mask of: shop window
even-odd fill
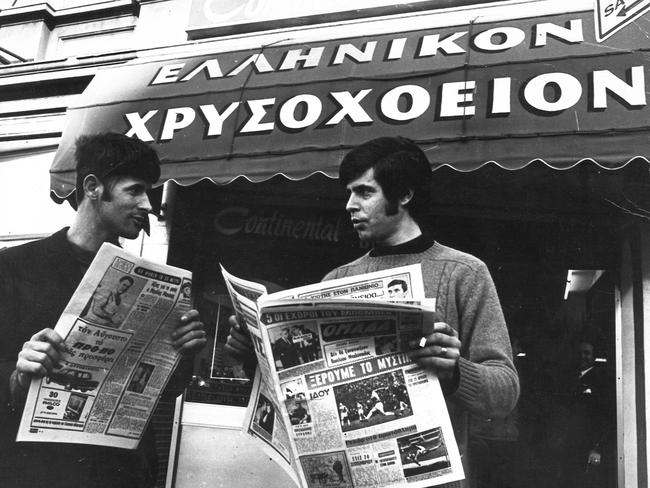
[[[487,264],[499,294],[521,379],[521,398],[511,417],[504,419],[471,418],[472,451],[480,466],[472,475],[480,488],[616,487],[616,357],[614,352],[620,237],[611,205],[585,185],[601,175],[583,176],[580,172],[562,173],[541,166],[513,174],[490,168],[468,174],[436,171],[434,204],[426,223],[440,243],[474,254]],[[195,382],[188,395],[221,403],[245,400],[244,382],[235,379],[234,369],[219,357],[219,341],[225,341],[229,328],[226,317],[231,313],[218,272],[218,263],[242,278],[292,287],[318,281],[327,271],[365,253],[350,231],[342,206],[345,196],[335,181],[309,180],[305,182],[276,181],[260,184],[234,183],[225,187],[205,185],[179,191],[176,219],[170,242],[170,264],[197,270],[195,280],[215,344],[195,364]],[[300,220],[303,229],[311,219],[321,230],[343,218],[337,240],[331,241],[325,231],[318,240],[281,232]],[[585,349],[599,374],[598,384],[590,385],[580,375]],[[590,451],[600,461],[588,463]],[[583,437],[585,422],[593,428]],[[567,276],[573,280],[567,294]],[[586,411],[596,417],[580,417]]]

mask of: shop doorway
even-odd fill
[[[562,286],[541,290],[540,300],[523,300],[519,297],[502,297],[510,330],[515,364],[520,375],[521,395],[515,411],[505,419],[472,418],[470,442],[476,488],[540,487],[611,488],[617,487],[617,446],[615,338],[615,282],[612,272],[601,270],[573,270],[566,275],[573,276],[573,289],[568,281],[562,301],[553,300],[549,293],[559,294]],[[584,281],[577,286],[578,276]]]
[[[498,291],[514,347],[522,381],[522,393],[513,428],[505,420],[473,418],[474,454],[484,461],[478,473],[482,487],[615,487],[617,475],[616,456],[617,423],[615,369],[616,289],[620,275],[620,254],[623,230],[629,219],[616,205],[618,191],[630,181],[647,180],[642,165],[632,165],[623,172],[606,172],[592,164],[561,173],[540,163],[516,172],[506,172],[495,166],[464,174],[444,169],[434,173],[434,203],[426,223],[439,242],[477,256],[487,263]],[[263,183],[236,182],[220,187],[207,183],[180,189],[171,246],[171,264],[196,270],[195,282],[206,304],[216,304],[214,336],[227,336],[226,314],[218,297],[226,293],[218,280],[218,262],[240,277],[291,287],[318,281],[328,270],[366,252],[351,235],[343,205],[345,194],[336,181],[318,175],[297,183],[278,177]],[[589,464],[577,448],[580,422],[573,420],[586,407],[578,401],[581,395],[593,399],[596,386],[584,385],[579,375],[582,349],[587,340],[591,345],[591,355],[600,375],[604,399],[597,402],[598,421],[587,420],[605,428],[581,444],[598,443],[600,462]],[[233,390],[232,381],[209,382],[215,367],[214,349],[195,370],[203,381],[194,398],[210,393],[212,398],[236,402],[245,400],[245,389]],[[318,234],[295,234],[291,222],[323,231]],[[575,279],[567,294],[568,270]],[[338,239],[331,240],[333,228]],[[274,230],[286,228],[287,234]]]

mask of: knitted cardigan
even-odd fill
[[[478,258],[435,242],[431,247],[419,253],[372,256],[368,253],[352,262],[337,268],[326,275],[324,280],[334,279],[414,264],[421,263],[426,297],[436,298],[436,320],[446,322],[457,330],[461,344],[461,356],[458,363],[459,371],[459,381],[455,391],[447,394],[446,401],[454,431],[468,479],[469,469],[467,456],[468,424],[469,412],[482,418],[502,418],[508,415],[516,405],[519,393],[518,375],[512,361],[512,353],[507,329],[495,287],[486,265]],[[469,486],[468,482],[448,485],[451,486]]]

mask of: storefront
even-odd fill
[[[609,386],[616,405],[611,427],[605,431],[613,465],[611,486],[647,486],[647,394],[645,314],[648,306],[648,174],[647,35],[650,19],[643,16],[602,43],[595,41],[593,9],[566,13],[567,7],[547,1],[536,12],[528,1],[519,4],[496,4],[341,22],[232,36],[153,54],[97,73],[77,104],[68,109],[67,124],[51,171],[53,195],[65,200],[75,188],[71,152],[74,138],[84,132],[115,130],[153,143],[163,160],[162,181],[168,181],[167,218],[171,219],[169,263],[192,269],[204,314],[215,327],[216,344],[196,365],[197,384],[190,394],[194,399],[236,404],[245,400],[246,384],[231,380],[241,373],[218,353],[227,333],[225,290],[218,273],[218,263],[239,276],[289,287],[319,280],[330,269],[364,252],[355,238],[343,209],[345,193],[336,180],[339,160],[350,147],[376,136],[401,134],[416,140],[427,153],[434,173],[434,201],[427,222],[441,242],[472,253],[487,262],[495,280],[512,336],[521,346],[523,412],[519,436],[530,450],[523,461],[522,475],[550,485],[558,469],[563,415],[557,403],[539,401],[562,396],[562,379],[573,366],[575,346],[586,337],[596,343],[596,354],[611,374]]]

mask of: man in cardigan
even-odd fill
[[[151,432],[146,434],[135,451],[114,448],[57,443],[15,443],[16,433],[27,391],[32,378],[46,376],[57,364],[63,347],[62,338],[52,329],[103,242],[118,243],[118,237],[134,239],[147,224],[151,206],[146,192],[160,176],[159,160],[153,149],[143,142],[117,134],[100,134],[78,138],[76,149],[78,210],[72,225],[47,238],[0,252],[0,404],[0,486],[11,488],[57,487],[140,488],[153,486],[155,479],[155,454]],[[206,344],[205,332],[196,310],[185,313],[170,339],[176,348],[184,353],[194,353]]]
[[[410,357],[421,366],[435,371],[439,377],[465,468],[469,470],[466,452],[469,412],[484,418],[504,417],[515,407],[519,392],[518,376],[513,364],[509,337],[497,293],[486,265],[476,257],[439,244],[423,229],[423,219],[429,204],[432,178],[429,162],[421,149],[410,140],[400,137],[383,137],[366,142],[349,152],[340,164],[339,179],[349,192],[346,209],[361,240],[373,245],[371,251],[354,261],[337,268],[326,275],[325,280],[334,279],[412,264],[421,263],[426,297],[436,298],[437,323],[423,346],[416,342],[411,345]],[[228,342],[230,351],[241,353],[248,345],[248,340],[237,324],[231,321],[233,327]]]

